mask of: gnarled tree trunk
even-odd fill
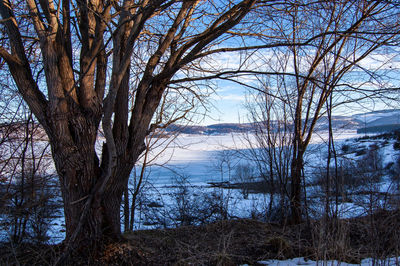
[[[7,47],[0,47],[0,56],[6,62],[20,93],[48,135],[57,172],[60,180],[66,221],[66,242],[69,249],[90,250],[104,239],[117,240],[121,235],[120,207],[123,193],[126,189],[131,171],[138,158],[145,148],[144,141],[147,135],[159,127],[165,127],[180,117],[168,117],[172,120],[152,124],[154,116],[167,87],[199,79],[188,74],[188,79],[172,80],[176,73],[194,61],[209,55],[226,51],[220,48],[211,49],[213,43],[220,45],[221,36],[238,24],[255,4],[256,0],[242,0],[226,6],[216,7],[206,1],[127,0],[121,1],[92,0],[84,1],[62,0],[58,2],[26,0],[26,8],[15,8],[22,3],[11,0],[0,1],[1,25],[5,26],[0,35]],[[105,139],[101,152],[96,153],[96,143],[102,129]],[[194,107],[185,97],[188,106],[179,109],[183,116]],[[195,12],[197,5],[207,5],[215,11],[207,14],[207,8],[202,8],[200,12]],[[203,25],[191,25],[196,20],[193,16],[200,17]],[[200,97],[192,89],[187,89],[194,98]],[[182,86],[177,86],[176,90],[181,94]],[[35,30],[29,29],[25,25],[33,25]],[[209,19],[202,19],[209,14]]]

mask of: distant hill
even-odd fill
[[[353,115],[352,118],[356,121],[360,123],[360,127],[356,129],[358,133],[378,133],[390,131],[400,129],[400,109],[393,109],[391,110],[383,110],[370,112],[361,114]]]
[[[167,132],[178,132],[186,134],[190,134],[213,135],[226,134],[231,133],[250,132],[255,130],[254,124],[248,123],[241,124],[237,123],[222,123],[220,124],[216,124],[205,126],[189,126],[175,125],[177,124],[172,125],[167,128]]]
[[[353,119],[352,117],[342,116],[332,116],[332,126],[333,130],[341,130],[346,129],[351,130],[355,130],[359,128],[361,124],[358,120]],[[329,128],[329,124],[328,117],[324,116],[319,119],[316,126],[316,130],[323,131],[328,130]]]
[[[332,126],[334,131],[341,130],[357,130],[358,133],[381,133],[390,131],[400,129],[400,109],[394,109],[390,110],[383,110],[347,116],[332,116]],[[255,123],[222,123],[204,126],[200,125],[194,125],[184,126],[177,124],[170,125],[162,134],[170,135],[176,132],[195,135],[218,135],[234,133],[252,133],[258,128],[259,124]],[[25,124],[23,123],[13,123],[9,124],[5,123],[0,123],[0,137],[11,132],[17,136],[21,135],[21,131],[24,130]],[[317,123],[316,127],[316,131],[325,131],[329,129],[328,117],[321,117]],[[38,123],[35,127],[35,137],[42,139],[46,139],[45,133],[41,126]],[[272,130],[278,130],[278,125],[283,122],[277,121],[271,121]],[[288,127],[292,127],[294,125],[289,123]],[[99,136],[103,136],[101,132]]]
[[[359,132],[385,132],[400,128],[400,109],[395,109],[391,110],[384,110],[365,113],[348,116],[332,116],[332,124],[333,130],[356,130]],[[220,124],[214,124],[206,126],[198,126],[194,125],[190,126],[184,126],[175,124],[168,127],[166,131],[170,133],[177,132],[188,134],[213,135],[227,134],[232,133],[254,132],[257,128],[255,123],[222,123]],[[317,131],[327,131],[329,126],[327,117],[321,117],[317,123],[316,128]],[[274,121],[270,124],[275,125],[278,125],[278,121]],[[273,129],[277,130],[277,126]],[[292,123],[287,126],[292,126]]]

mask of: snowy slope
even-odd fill
[[[392,109],[394,110],[384,110],[371,112],[360,114],[353,115],[352,118],[358,121],[363,125],[363,124],[367,127],[384,125],[393,124],[399,124],[400,122],[400,110],[396,109]]]

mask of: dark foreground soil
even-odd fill
[[[254,220],[238,220],[222,221],[208,225],[196,226],[187,226],[174,229],[136,231],[136,232],[124,234],[125,240],[119,243],[113,243],[105,246],[103,251],[90,264],[103,265],[238,265],[242,264],[257,265],[258,261],[269,259],[284,259],[296,257],[303,257],[315,260],[321,260],[334,259],[352,263],[359,263],[361,259],[368,257],[382,258],[394,256],[400,256],[400,211],[393,212],[383,211],[370,216],[331,222],[321,221],[311,221],[298,225],[287,226],[278,224],[265,223]],[[17,246],[7,243],[0,247],[0,265],[52,265],[60,252],[60,246],[32,245],[23,245]],[[86,260],[78,260],[83,266],[90,263]]]

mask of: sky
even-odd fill
[[[203,118],[199,124],[204,125],[209,125],[221,123],[245,123],[250,121],[247,119],[248,114],[245,106],[246,100],[246,96],[249,92],[249,89],[244,88],[237,84],[230,82],[224,81],[219,83],[220,87],[216,89],[216,93],[210,97],[212,105],[208,112],[207,116]],[[353,104],[350,106],[345,106],[336,108],[333,115],[342,115],[346,116],[360,114],[368,112],[389,109],[396,109],[400,108],[399,102],[393,101],[387,102],[373,101],[375,102]]]
[[[246,113],[245,105],[246,93],[247,90],[241,86],[232,82],[224,81],[218,81],[217,86],[216,92],[211,98],[211,105],[210,112],[201,124],[207,125],[219,123],[237,123],[245,121]]]
[[[249,122],[247,118],[247,111],[245,107],[246,101],[246,97],[252,90],[237,83],[224,80],[219,80],[214,82],[215,93],[211,97],[211,108],[209,108],[207,115],[199,124],[206,125],[221,123],[230,123]],[[399,53],[385,53],[381,51],[363,60],[360,65],[363,69],[374,71],[381,71],[384,82],[380,85],[388,87],[399,87],[400,82],[398,75],[400,68],[400,60]],[[399,102],[394,100],[390,101],[370,100],[364,100],[344,107],[340,107],[334,110],[334,115],[350,115],[386,109],[395,109],[400,108]],[[224,69],[236,69],[239,64],[239,56],[234,53],[226,53],[216,56],[213,60],[213,64],[217,65]],[[368,80],[368,78],[362,77],[358,73],[354,71],[347,76],[348,82],[356,86],[362,86],[365,88],[374,88]],[[248,76],[240,79],[240,81],[246,84],[250,84],[257,87],[257,80]],[[251,66],[252,70],[263,70],[263,64],[255,60]],[[267,51],[263,56],[270,59],[272,55]]]

